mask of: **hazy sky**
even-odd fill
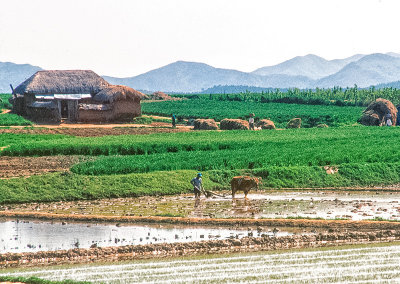
[[[357,53],[394,52],[400,53],[400,1],[395,0],[231,0],[88,0],[0,0],[0,60],[37,65],[46,69],[91,69],[102,75],[121,76],[134,76],[179,60],[203,62],[216,67],[252,71],[260,67],[276,64],[298,55],[315,54],[328,59],[344,58]]]

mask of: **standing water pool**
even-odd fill
[[[101,247],[163,243],[188,242],[207,240],[220,240],[232,238],[239,238],[247,236],[259,236],[263,235],[278,236],[290,235],[296,233],[293,228],[282,229],[278,232],[273,232],[273,228],[241,228],[219,227],[201,227],[169,225],[141,224],[98,223],[62,222],[49,222],[41,221],[0,219],[0,253],[15,252],[13,253],[26,252],[65,250],[76,248],[89,248],[95,246]]]

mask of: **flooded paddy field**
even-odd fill
[[[192,242],[199,241],[233,239],[239,239],[243,237],[252,236],[256,237],[265,236],[270,236],[274,237],[285,236],[296,234],[312,234],[310,230],[294,228],[279,228],[279,232],[276,228],[260,227],[219,227],[207,226],[205,227],[163,224],[142,224],[104,223],[58,222],[49,222],[41,221],[0,219],[0,253],[13,253],[47,251],[65,250],[77,248],[85,248],[152,244],[163,243]]]
[[[36,268],[11,269],[1,270],[0,275],[29,277],[33,276],[51,280],[61,280],[68,279],[90,281],[94,283],[233,283],[355,283],[398,283],[400,279],[400,271],[398,267],[400,259],[400,243],[393,243],[389,245],[351,246],[316,249],[306,249],[302,250],[223,255],[210,255],[204,256],[123,262],[110,264],[106,263],[99,264],[83,265],[56,266]]]
[[[183,195],[109,199],[90,201],[85,201],[21,204],[0,206],[0,210],[25,211],[31,211],[64,214],[102,215],[113,216],[157,216],[180,217],[215,218],[291,218],[296,217],[334,219],[367,220],[373,219],[400,220],[400,192],[382,191],[331,191],[321,190],[299,191],[279,191],[252,192],[248,195],[249,199],[245,200],[242,194],[237,195],[235,199],[231,198],[228,191],[222,192],[226,197],[202,198],[196,201],[192,195],[187,194]]]

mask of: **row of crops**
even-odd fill
[[[357,106],[366,106],[370,103],[378,98],[382,98],[390,100],[396,105],[400,103],[400,90],[393,88],[385,88],[377,89],[373,87],[366,89],[360,89],[356,86],[349,88],[335,87],[331,89],[297,89],[297,88],[281,90],[280,89],[261,91],[263,92],[253,93],[248,91],[239,93],[225,94],[199,94],[173,95],[177,97],[190,98],[203,98],[211,100],[228,101],[240,101],[268,103],[273,102],[318,105]]]
[[[143,135],[108,136],[98,137],[78,137],[58,135],[44,135],[2,134],[0,138],[0,147],[5,147],[0,154],[10,156],[78,155],[127,155],[188,152],[201,151],[215,151],[223,156],[225,150],[238,150],[246,149],[245,154],[252,156],[254,151],[254,158],[264,152],[274,164],[308,165],[310,163],[320,165],[317,161],[345,162],[358,161],[373,162],[377,161],[392,162],[398,162],[398,147],[388,147],[389,142],[394,142],[400,140],[400,128],[394,127],[360,127],[297,129],[277,131],[226,131],[218,132],[212,131]],[[205,155],[203,159],[209,159]],[[326,157],[331,157],[328,161]]]
[[[266,252],[254,254],[222,256],[207,256],[194,258],[142,261],[129,262],[118,264],[110,264],[78,266],[19,269],[13,271],[0,273],[2,275],[18,275],[26,277],[33,276],[51,280],[72,279],[78,281],[89,281],[93,283],[377,283],[397,283],[400,279],[400,273],[398,266],[400,259],[400,247],[397,243],[390,246],[331,248],[298,251],[276,252]]]

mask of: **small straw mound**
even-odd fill
[[[260,120],[257,125],[262,129],[276,129],[275,125],[273,121],[266,119],[262,119],[264,120]]]
[[[290,120],[287,124],[287,128],[300,128],[301,126],[301,118],[294,118]]]
[[[197,119],[195,120],[194,121],[194,130],[217,130],[218,128],[218,127],[214,119]]]
[[[237,119],[223,119],[220,123],[220,129],[223,130],[249,130],[249,125],[248,121]]]

